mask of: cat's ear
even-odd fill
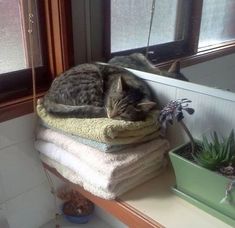
[[[177,61],[173,62],[168,71],[169,73],[173,73],[178,74],[180,73],[180,61],[176,60]]]
[[[137,105],[140,109],[141,107],[141,110],[146,111],[146,112],[151,110],[151,109],[155,108],[157,104],[155,102],[151,101],[144,101],[142,102]]]
[[[121,92],[125,91],[125,90],[127,86],[125,82],[121,76],[118,78],[117,87],[117,92]]]

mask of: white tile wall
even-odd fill
[[[54,206],[52,197],[50,193],[50,190],[47,184],[37,152],[33,149],[33,140],[35,125],[34,123],[35,119],[33,114],[29,114],[21,117],[4,122],[0,124],[0,216],[2,223],[6,218],[10,228],[37,228],[44,224],[51,219],[54,212],[53,208]]]
[[[6,216],[7,212],[6,214],[6,204],[1,204],[0,207],[0,227],[3,228],[9,228],[9,224],[7,219]]]
[[[6,203],[6,209],[7,217],[10,227],[11,228],[37,228],[41,226],[53,218],[54,208],[53,200],[53,196],[49,192],[48,186],[46,182],[36,187],[31,190],[25,192],[14,198],[10,200]]]
[[[24,116],[0,123],[0,149],[28,139],[33,137],[34,133],[35,125],[35,119],[33,114],[29,114]]]
[[[34,150],[33,145],[32,139],[30,139],[25,141],[6,147],[0,150],[0,178],[1,194],[0,203],[8,200],[15,197],[20,193],[22,193],[39,185],[45,181],[45,178],[37,152]]]

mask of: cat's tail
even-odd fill
[[[43,99],[42,103],[47,112],[50,113],[60,116],[65,117],[87,118],[96,118],[107,117],[106,111],[104,107],[99,107],[90,105],[74,106],[61,104],[54,102],[49,99]]]

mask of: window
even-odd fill
[[[133,49],[145,47],[147,42],[151,18],[152,1],[132,0],[111,0],[111,52],[113,53],[122,51],[130,49]],[[158,1],[155,6],[152,29],[150,39],[150,45],[155,45],[170,42],[172,42],[183,39],[183,28],[182,24],[179,31],[176,30],[177,12],[177,1],[173,1],[171,5],[169,0],[167,1]],[[169,29],[165,29],[167,25]]]
[[[110,34],[109,41],[110,39],[110,52],[111,56],[130,53],[133,49],[139,52],[144,52],[148,43],[150,47],[149,50],[152,60],[161,60],[174,56],[180,56],[184,54],[184,48],[187,44],[187,40],[188,26],[187,19],[189,16],[190,5],[188,0],[171,0],[157,1],[131,0],[110,0],[109,3],[110,17],[109,21],[110,21],[108,34]]]
[[[213,52],[219,54],[234,52],[235,36],[235,31],[234,27],[235,21],[235,0],[152,0],[147,1],[143,0],[106,0],[106,12],[109,12],[106,18],[108,22],[106,26],[106,47],[108,50],[108,59],[116,55],[125,55],[134,52],[140,52],[145,53],[150,29],[151,28],[149,43],[148,56],[152,61],[157,63],[166,61],[172,59],[205,54]],[[152,20],[152,28],[151,26],[151,15],[153,15]]]
[[[235,39],[235,31],[234,27],[235,17],[235,4],[234,0],[204,0],[203,3],[202,12],[201,25],[199,39],[199,48],[206,48],[215,45],[221,44]]]
[[[28,31],[29,27],[28,21],[29,11],[29,4],[32,4],[33,10],[33,54],[36,76],[37,91],[39,95],[48,88],[52,79],[57,75],[72,65],[73,53],[72,54],[71,17],[71,4],[69,0],[0,0],[0,32],[1,30],[0,42],[0,121],[11,118],[19,114],[23,114],[32,111],[32,87],[31,64],[30,54],[29,35]],[[13,111],[17,106],[17,110]]]
[[[0,56],[0,74],[20,70],[25,69],[30,67],[29,54],[29,44],[28,39],[29,34],[27,30],[28,26],[27,13],[26,14],[27,8],[26,1],[10,0],[2,0],[0,3],[0,11],[1,9],[0,18],[0,29],[1,33],[0,42],[1,49]],[[39,11],[35,8],[38,6],[34,4],[34,28],[34,47],[36,55],[35,56],[35,62],[36,66],[42,65],[42,57],[41,52],[38,22],[38,17],[37,12]]]
[[[184,54],[184,50],[187,45],[187,41],[188,25],[187,20],[189,16],[190,6],[190,1],[180,0],[149,1],[139,0],[110,0],[109,4],[110,10],[110,22],[108,35],[110,32],[110,52],[111,56],[131,53],[133,49],[136,51],[144,52],[149,41],[149,53],[152,60],[160,61],[170,57],[180,56]]]

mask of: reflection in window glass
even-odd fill
[[[206,46],[218,44],[223,42],[235,39],[235,30],[234,26],[235,22],[235,13],[234,15],[235,7],[235,1],[233,0],[204,0],[203,3],[202,17],[200,34],[199,39],[199,48],[206,47]]]
[[[148,38],[149,27],[151,18],[152,0],[111,0],[111,53],[115,52],[137,48],[144,47],[146,46]],[[174,41],[182,38],[182,34],[183,26],[180,30],[179,22],[183,23],[183,21],[178,19],[177,9],[181,10],[178,5],[182,3],[182,0],[156,0],[155,11],[153,21],[152,31],[150,39],[150,45],[154,45]]]

